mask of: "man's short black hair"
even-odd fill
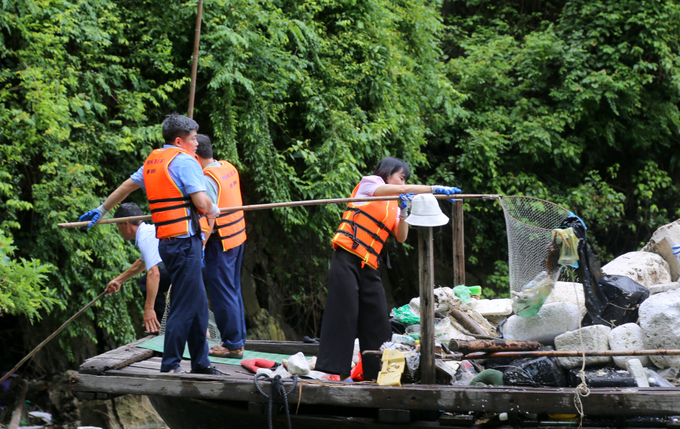
[[[197,131],[199,127],[198,123],[192,119],[177,113],[174,113],[167,115],[162,125],[162,132],[163,138],[166,144],[174,144],[175,139],[178,137],[184,139],[193,131]]]
[[[119,207],[114,214],[113,218],[121,218],[135,216],[141,216],[143,215],[142,211],[138,205],[134,203],[122,203]],[[129,222],[133,225],[140,225],[142,221],[141,220]]]
[[[402,170],[406,181],[410,178],[410,169],[407,163],[399,158],[389,157],[384,157],[379,163],[373,175],[379,176],[386,182],[389,176]]]
[[[208,159],[213,158],[213,153],[212,146],[210,138],[206,135],[202,134],[197,134],[196,139],[197,137],[198,145],[196,151],[196,155],[204,159]]]

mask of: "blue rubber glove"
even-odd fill
[[[437,185],[432,185],[431,188],[433,194],[447,195],[447,196],[456,194],[462,192],[460,188],[454,187],[443,186]]]
[[[452,195],[463,192],[459,188],[455,187],[442,186],[438,185],[432,185],[431,190],[433,194],[445,195],[450,196],[448,195]],[[453,203],[459,200],[451,199],[446,200]]]
[[[87,228],[90,228],[97,222],[106,215],[109,211],[102,205],[97,208],[89,211],[80,217],[78,221],[91,221]]]
[[[674,246],[672,247],[673,251],[673,255],[677,258],[680,259],[680,246]]]
[[[405,211],[410,211],[412,205],[412,201],[415,194],[413,193],[410,193],[406,194],[400,194],[399,197],[400,199],[399,204],[399,208],[400,208],[402,212],[401,216],[403,216]]]

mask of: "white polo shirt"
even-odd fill
[[[137,229],[136,236],[135,245],[139,250],[141,254],[140,259],[145,263],[147,271],[158,264],[160,269],[165,268],[158,250],[159,241],[156,237],[155,227],[153,225],[142,222]]]

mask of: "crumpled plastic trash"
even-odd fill
[[[478,373],[476,369],[472,363],[468,360],[462,360],[457,370],[455,379],[453,380],[451,384],[456,385],[469,385],[474,378]]]
[[[647,368],[642,368],[648,380],[649,386],[654,387],[676,387],[672,383],[656,372],[652,370]]]
[[[415,323],[419,323],[420,319],[419,316],[414,313],[411,308],[408,304],[402,306],[397,308],[393,308],[391,311],[390,316],[400,321],[406,325],[410,325]]]
[[[553,240],[558,244],[562,244],[560,252],[560,256],[558,262],[560,265],[577,267],[577,263],[579,259],[578,248],[579,239],[575,234],[573,228],[569,227],[570,228],[558,228],[553,230]]]
[[[283,365],[279,365],[273,372],[271,369],[261,368],[257,369],[256,375],[265,374],[271,378],[273,378],[278,375],[283,379],[288,378],[292,378],[292,374],[286,370],[286,369]]]
[[[50,413],[44,412],[35,411],[31,411],[27,414],[31,417],[36,418],[40,418],[46,423],[51,424],[52,422],[52,417]]]
[[[472,296],[477,296],[481,295],[481,286],[472,286],[458,285],[452,289],[455,294],[461,302],[461,303],[466,304],[470,303]]]
[[[522,287],[522,290],[517,294],[517,298],[513,302],[513,312],[518,316],[528,318],[535,316],[541,308],[543,304],[554,288],[554,281],[549,277],[545,271],[541,271],[534,279]]]
[[[309,364],[307,360],[302,352],[298,352],[290,357],[287,361],[287,368],[288,372],[292,374],[305,375],[310,372],[310,368]]]

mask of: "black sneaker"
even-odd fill
[[[186,371],[179,367],[177,367],[173,369],[168,371],[163,372],[163,373],[178,374],[185,374],[186,372]]]
[[[210,365],[210,366],[200,369],[196,370],[192,370],[191,373],[203,374],[214,375],[228,375],[218,370],[214,365]]]

